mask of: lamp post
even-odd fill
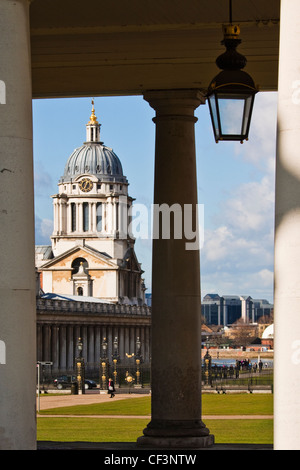
[[[140,337],[137,337],[136,344],[136,360],[135,358],[136,364],[136,383],[135,388],[142,388],[141,382],[141,378],[140,365],[142,360],[141,353],[141,342],[139,338]]]
[[[118,344],[118,339],[116,336],[113,343],[113,355],[112,357],[114,369],[113,371],[114,381],[115,387],[117,383],[117,365],[119,361]]]
[[[76,363],[76,376],[78,387],[78,394],[85,394],[85,368],[84,359],[82,355],[83,351],[83,343],[81,338],[78,338],[77,347],[77,358],[75,359]]]
[[[231,0],[230,3],[230,24],[223,26],[224,39],[221,43],[226,47],[226,51],[216,59],[217,66],[222,70],[211,82],[208,89],[207,95],[215,139],[217,143],[220,141],[241,141],[248,140],[249,131],[255,95],[258,91],[251,76],[242,69],[246,66],[247,60],[244,56],[236,51],[237,46],[242,42],[239,38],[240,30],[239,25],[232,25],[231,12]]]
[[[208,337],[206,337],[206,353],[204,357],[204,366],[205,384],[207,385],[211,384],[211,356],[209,353],[209,344]]]
[[[108,366],[107,362],[107,342],[106,338],[103,338],[102,345],[102,351],[100,361],[100,394],[105,392],[103,391],[107,389],[107,370]]]

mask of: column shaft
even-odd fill
[[[34,254],[34,209],[33,184],[32,115],[31,64],[29,26],[29,2],[25,0],[8,1],[4,0],[0,2],[0,78],[5,84],[6,90],[5,104],[0,104],[0,215],[1,279],[0,297],[1,301],[0,322],[1,327],[0,340],[4,342],[6,347],[6,364],[0,364],[0,450],[28,450],[36,448],[35,392],[36,388],[36,328]]]
[[[300,44],[299,26],[300,6],[298,0],[281,0],[280,32],[280,52],[278,94],[278,120],[276,174],[275,229],[274,303],[275,329],[274,380],[274,445],[276,450],[299,450],[300,421],[300,298],[299,294],[300,276],[300,169],[299,149],[300,129],[300,78],[299,74],[300,60],[299,54]]]
[[[185,203],[193,206],[194,226],[197,207],[197,188],[194,125],[196,121],[194,110],[204,101],[201,93],[196,90],[148,92],[144,97],[157,112],[154,121],[156,125],[155,173],[154,205],[166,204],[170,208],[175,207],[174,218],[181,216],[181,221],[173,231],[174,223],[170,217],[170,236],[165,238],[154,222],[154,234],[160,234],[153,242],[152,285],[152,420],[144,431],[144,437],[140,438],[137,443],[171,447],[204,447],[213,443],[213,438],[201,420],[201,309],[199,249],[187,250],[187,238],[178,235],[178,229],[183,227]],[[167,222],[162,216],[162,223]]]

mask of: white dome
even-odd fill
[[[262,339],[267,339],[274,338],[274,324],[270,325],[264,330],[264,331],[262,335]]]

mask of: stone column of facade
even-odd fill
[[[300,280],[300,165],[299,149],[300,129],[300,39],[299,28],[300,6],[298,0],[283,0],[281,1],[278,100],[277,156],[276,165],[275,238],[274,295],[274,314],[275,320],[274,351],[274,446],[276,450],[299,450],[300,418],[300,298],[299,292]]]
[[[69,369],[73,369],[74,365],[74,344],[73,339],[74,335],[73,330],[73,326],[71,325],[70,324],[67,328],[67,354],[66,352],[67,358],[67,368]]]
[[[125,339],[124,337],[125,329],[123,325],[120,329],[119,344],[119,350],[120,360],[123,361],[124,361],[125,357]]]
[[[87,359],[88,363],[94,364],[95,360],[95,354],[94,341],[95,337],[94,332],[94,328],[93,326],[89,326],[88,329],[88,354]]]
[[[51,327],[51,354],[53,365],[53,369],[56,370],[59,368],[59,328],[60,327],[55,324],[54,323]]]
[[[33,184],[32,115],[31,64],[29,26],[29,0],[8,1],[4,0],[0,2],[0,79],[5,85],[5,100],[1,99],[0,110],[0,209],[1,283],[0,340],[5,344],[6,356],[5,364],[0,364],[0,395],[1,399],[0,414],[0,450],[31,450],[36,448],[36,421],[35,417],[36,367],[35,282],[34,249],[34,209]]]
[[[60,369],[66,370],[67,366],[67,332],[65,324],[60,326],[59,335],[59,365]]]
[[[58,234],[58,219],[59,221],[58,212],[58,206],[57,201],[55,201],[53,202],[54,214],[54,218],[53,233]]]
[[[68,203],[67,206],[67,225],[66,223],[67,229],[67,233],[70,234],[72,230],[72,223],[71,225],[72,218],[71,207],[71,203]]]
[[[78,221],[77,230],[78,231],[81,233],[83,232],[83,203],[78,203],[77,206]]]
[[[214,438],[201,420],[201,309],[199,249],[188,250],[184,234],[181,238],[171,231],[170,239],[165,239],[161,236],[153,240],[152,285],[152,381],[151,389],[152,405],[152,419],[144,431],[144,435],[138,439],[138,444],[164,448],[202,448],[213,444]],[[197,194],[195,145],[194,125],[196,121],[194,110],[205,101],[198,90],[170,90],[149,92],[144,97],[155,110],[156,136],[154,205],[166,204],[170,207],[177,203],[177,209],[184,219],[184,204],[192,204],[195,225]],[[157,228],[154,221],[154,235]]]

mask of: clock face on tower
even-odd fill
[[[93,187],[93,182],[88,178],[84,178],[80,181],[79,186],[80,190],[84,192],[90,192]]]

